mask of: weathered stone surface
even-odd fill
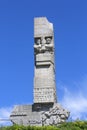
[[[56,91],[55,78],[55,73],[54,56],[54,41],[53,28],[53,24],[49,22],[48,21],[46,18],[42,17],[43,18],[35,18],[34,21],[34,29],[35,27],[34,36],[35,41],[34,45],[35,67],[34,85],[34,103],[56,103],[57,101]]]
[[[56,103],[57,104],[52,105],[54,104],[43,104],[41,107],[40,104],[29,105],[25,105],[15,106],[14,110],[13,111],[10,116],[11,121],[16,124],[23,125],[29,125],[33,126],[37,125],[40,126],[45,125],[43,126],[50,125],[57,125],[62,123],[63,121],[64,123],[67,118],[68,120],[69,113],[68,111],[62,108],[60,104]]]
[[[48,21],[45,17],[40,17],[42,18],[35,18],[34,21],[34,55],[35,63],[34,86],[34,104],[30,105],[21,105],[15,106],[10,116],[10,119],[13,123],[21,125],[29,125],[34,126],[39,125],[37,126],[48,125],[57,125],[61,123],[66,121],[66,118],[67,120],[69,116],[69,112],[61,107],[61,105],[57,103],[56,87],[55,80],[55,71],[54,52],[54,37],[53,28],[53,24],[49,22]]]
[[[60,104],[56,104],[58,103],[54,104],[54,105],[49,111],[45,112],[42,113],[42,124],[45,125],[57,125],[62,123],[60,122],[65,122],[66,119],[68,119],[69,113],[69,112],[61,107]]]

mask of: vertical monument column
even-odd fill
[[[26,125],[24,126],[29,125],[34,126],[57,125],[62,123],[66,121],[66,118],[67,120],[69,116],[69,112],[65,109],[58,103],[57,102],[55,76],[55,71],[54,52],[54,37],[53,28],[53,24],[47,21],[46,17],[41,17],[39,18],[35,18],[34,21],[34,59],[35,63],[34,68],[35,72],[34,77],[34,102],[33,104],[23,105],[19,105],[15,106],[13,110],[10,115],[10,120],[11,120],[13,124]]]
[[[49,22],[48,21],[45,17],[41,17],[39,18],[35,18],[34,21],[34,50],[35,66],[34,83],[34,103],[56,103],[57,101],[56,91],[55,78],[55,72],[54,55],[54,37],[53,28],[53,24]]]

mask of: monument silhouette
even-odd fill
[[[57,103],[56,87],[55,76],[55,66],[54,49],[55,51],[54,44],[54,37],[53,24],[48,21],[46,17],[40,17],[38,18],[34,18],[34,66],[34,88],[33,90],[34,100],[32,105],[19,105],[15,106],[10,116],[10,120],[14,123],[12,124],[26,125],[37,126],[52,125],[56,125],[61,124],[61,123],[66,121],[66,118],[67,120],[69,116],[69,112],[62,107],[59,103]]]

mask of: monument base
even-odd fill
[[[42,104],[38,103],[40,104],[36,103],[38,104],[28,105],[21,105],[15,106],[10,116],[10,119],[13,124],[15,124],[27,126],[27,125],[34,126],[43,126],[52,125],[56,125],[60,124],[64,122],[68,119],[69,115],[69,112],[67,110],[63,109],[61,105],[57,103],[53,104],[54,103],[46,103]]]

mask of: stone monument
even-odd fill
[[[66,118],[67,120],[69,116],[69,112],[63,108],[62,107],[59,103],[57,103],[56,87],[55,80],[55,70],[54,51],[54,39],[53,24],[49,22],[48,21],[46,17],[42,17],[38,18],[35,18],[34,21],[34,57],[35,65],[34,84],[34,103],[31,105],[19,105],[15,106],[10,116],[10,120],[14,123],[12,124],[26,125],[37,126],[52,125],[56,125],[61,124],[61,123],[66,121]]]

